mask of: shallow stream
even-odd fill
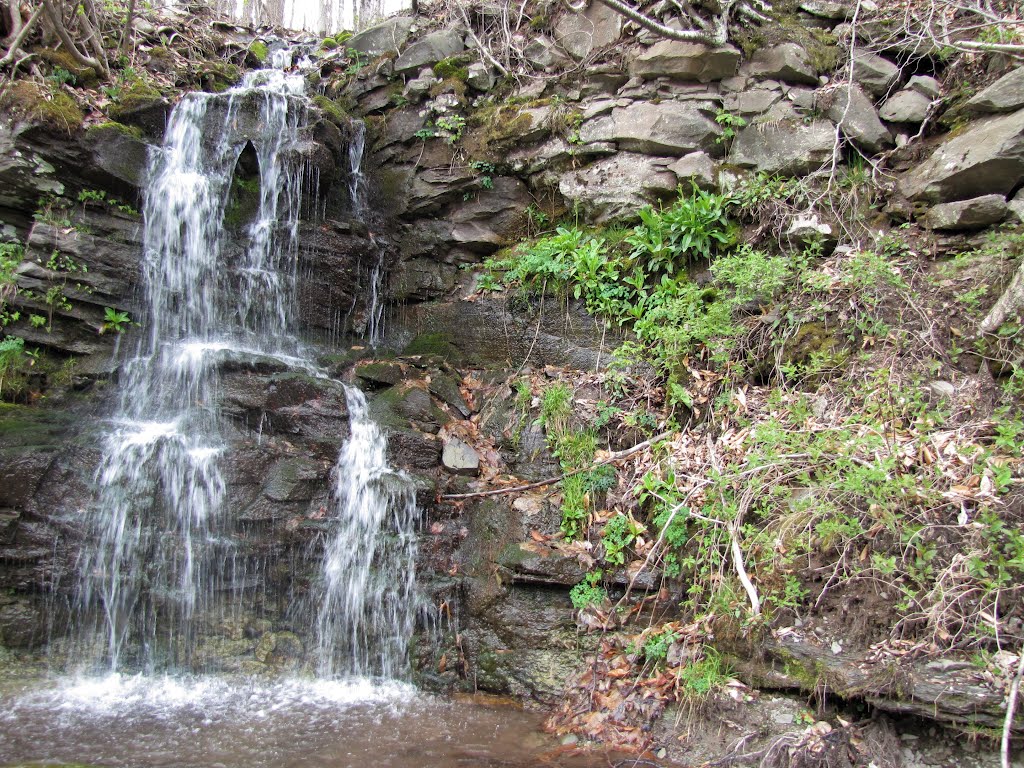
[[[0,691],[0,766],[31,764],[46,765],[130,766],[136,768],[336,768],[380,766],[399,768],[435,768],[461,766],[566,766],[607,765],[607,761],[563,755],[555,740],[538,732],[540,717],[512,707],[441,699],[396,682],[299,680],[269,682],[220,678],[153,678],[112,674],[102,678],[73,680],[43,685],[8,685]]]

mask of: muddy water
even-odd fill
[[[365,681],[286,681],[269,683],[203,678],[187,680],[114,675],[100,679],[71,681],[46,687],[8,687],[0,692],[0,766],[29,763],[150,768],[336,768],[380,766],[399,768],[434,768],[464,766],[598,765],[595,759],[569,762],[551,758],[556,743],[538,732],[539,717],[515,709],[444,700],[426,695],[405,684]]]

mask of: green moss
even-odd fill
[[[11,111],[50,128],[73,133],[80,128],[84,120],[84,114],[73,97],[62,91],[50,93],[34,82],[22,80],[12,84],[2,98],[2,104]]]
[[[132,113],[161,101],[163,97],[159,90],[144,80],[139,79],[125,85],[118,94],[117,103],[109,106],[107,110],[108,116],[115,121],[122,121],[130,117]]]
[[[443,80],[453,79],[464,82],[468,79],[468,68],[465,61],[462,57],[451,57],[442,60],[436,63],[433,68],[434,74]]]
[[[76,80],[75,85],[87,87],[95,86],[99,81],[98,73],[95,68],[81,65],[73,56],[64,49],[43,48],[37,51],[39,58],[46,62],[54,69],[60,68],[74,75]]]
[[[267,45],[261,41],[254,41],[249,47],[249,53],[261,64],[266,62],[269,52]]]
[[[507,153],[518,145],[522,138],[533,126],[533,117],[518,106],[505,104],[500,106],[496,105],[489,105],[477,111],[469,117],[468,128],[463,137],[463,146],[471,157],[494,162],[502,160]]]
[[[232,181],[228,204],[225,209],[224,220],[224,227],[238,230],[245,224],[252,220],[258,211],[260,202],[260,185],[258,177],[249,180],[235,175]]]
[[[453,345],[445,333],[427,333],[416,336],[401,353],[406,356],[435,356],[453,362],[461,356],[458,349]]]
[[[739,27],[734,35],[734,40],[742,50],[745,58],[751,57],[757,50],[787,42],[794,42],[801,46],[808,54],[808,61],[817,73],[833,72],[838,64],[839,56],[838,41],[832,33],[818,28],[807,28],[798,15],[796,5],[788,3],[776,8],[773,17],[776,23],[762,26],[747,26]]]
[[[216,93],[222,92],[237,84],[241,76],[240,70],[236,65],[226,62],[212,64],[199,74],[199,81],[204,89]]]
[[[99,124],[93,125],[86,129],[86,136],[92,138],[101,138],[105,135],[116,133],[140,140],[143,138],[143,133],[140,127],[127,125],[114,121],[109,121]]]
[[[347,126],[350,122],[350,117],[340,105],[335,101],[323,95],[316,95],[311,98],[313,102],[329,120],[341,126]]]

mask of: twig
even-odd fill
[[[31,32],[44,10],[44,6],[40,6],[23,26],[17,36],[11,44],[7,53],[0,61],[0,67],[6,66],[14,61],[15,55]]]
[[[1001,742],[1001,762],[1002,768],[1010,768],[1010,740],[1017,700],[1024,672],[1024,645],[1019,650],[1017,669],[1010,691],[1008,701]]]
[[[450,501],[491,496],[525,491],[558,483],[565,479],[590,470],[597,467],[618,461],[634,454],[670,436],[672,432],[665,432],[625,450],[613,453],[607,458],[584,467],[556,476],[524,485],[466,493],[441,495],[438,500],[445,501]]]

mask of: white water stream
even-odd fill
[[[227,357],[270,357],[313,376],[323,376],[295,334],[296,270],[303,169],[290,158],[308,114],[302,74],[285,74],[290,58],[278,52],[272,69],[250,73],[239,86],[223,94],[187,94],[172,112],[164,144],[151,158],[144,210],[145,334],[135,355],[123,365],[120,403],[103,446],[104,459],[96,474],[97,501],[85,514],[74,622],[78,635],[77,655],[100,669],[189,670],[199,631],[219,619],[210,612],[232,610],[219,595],[232,589],[234,523],[225,505],[224,455],[230,448],[222,433],[218,366]],[[329,676],[341,673],[398,676],[405,670],[407,642],[413,628],[415,506],[408,478],[387,467],[384,436],[369,417],[365,399],[357,389],[346,388],[351,432],[336,465],[336,524],[327,538],[322,578],[313,588],[318,671]],[[258,164],[259,206],[243,234],[244,248],[226,242],[223,223],[240,157],[248,150]],[[356,130],[351,172],[353,209],[362,209],[362,131]],[[378,314],[376,289],[371,315]]]

